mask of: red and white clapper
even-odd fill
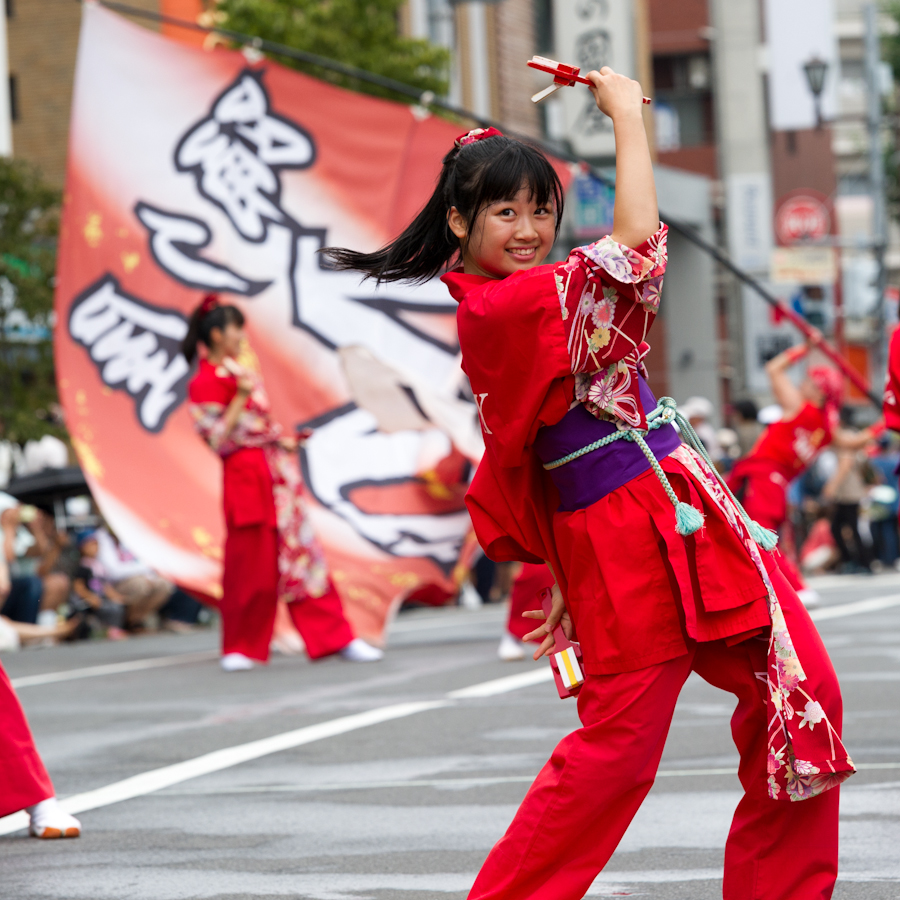
[[[551,85],[531,97],[532,102],[538,103],[562,87],[573,86],[577,83],[588,85],[592,84],[588,79],[580,75],[580,67],[570,66],[551,59],[539,56],[534,56],[527,62],[528,67],[554,75],[554,80]],[[652,101],[645,96],[642,101],[647,105]]]
[[[575,696],[580,689],[585,679],[582,667],[582,652],[578,643],[570,641],[565,635],[561,624],[553,630],[554,650],[550,657],[551,668],[559,695],[563,699]],[[538,594],[544,614],[549,618],[552,608],[552,592],[550,588],[545,588]]]

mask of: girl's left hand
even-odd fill
[[[298,446],[298,443],[296,439],[290,436],[282,436],[279,440],[279,444],[281,448],[287,451],[292,452],[296,450]]]
[[[542,642],[532,656],[536,660],[553,652],[555,645],[553,633],[558,624],[562,625],[563,631],[567,638],[572,641],[577,640],[574,627],[558,585],[554,584],[552,588],[552,609],[548,619],[542,610],[525,611],[523,617],[538,619],[547,619],[544,623],[523,638],[525,642],[542,640]]]

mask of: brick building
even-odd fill
[[[61,187],[64,181],[69,118],[82,5],[76,0],[6,0],[6,16],[13,156],[26,159],[36,164],[51,184]],[[159,12],[160,0],[128,0],[131,6]]]

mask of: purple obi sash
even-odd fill
[[[651,469],[651,465],[638,445],[630,440],[620,439],[576,459],[549,472],[560,494],[560,509],[566,511],[586,508],[636,477]],[[534,444],[535,451],[543,463],[549,463],[605,437],[617,429],[613,423],[596,419],[580,403],[574,407],[555,425],[541,428]],[[680,434],[672,425],[664,425],[645,436],[645,441],[658,460],[665,458],[681,444]],[[639,385],[641,401],[646,412],[655,409],[657,402],[642,376]]]

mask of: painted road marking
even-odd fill
[[[211,660],[219,656],[219,651],[205,651],[194,653],[182,654],[87,667],[15,678],[10,680],[15,689],[95,677]]]
[[[81,679],[211,660],[218,657],[218,651],[205,651],[196,653],[182,654],[81,668],[21,677],[11,680],[15,689]],[[549,668],[499,679],[447,694],[452,699],[471,699],[493,696],[552,680],[552,674]],[[900,593],[811,610],[810,615],[814,621],[819,621],[884,610],[900,605]],[[472,623],[481,618],[467,613],[457,621],[449,618],[441,622],[409,622],[410,627],[401,630],[414,630]]]
[[[274,753],[374,725],[402,718],[449,705],[446,700],[396,704],[324,722],[243,744],[232,746],[172,765],[148,771],[94,790],[68,797],[61,801],[61,806],[69,813],[76,814],[151,793],[184,781],[221,770]],[[0,835],[11,833],[28,826],[27,813],[19,812],[0,820]]]
[[[172,765],[148,771],[97,789],[63,799],[60,804],[68,812],[75,814],[148,794],[200,776],[212,773],[267,755],[381,723],[452,705],[451,700],[488,697],[553,680],[549,665],[533,671],[481,683],[447,694],[447,699],[391,705],[309,726],[263,739],[223,749]],[[19,812],[0,820],[0,835],[12,833],[28,826],[27,813]]]
[[[819,621],[865,613],[879,611],[900,605],[900,594],[872,598],[856,602],[825,607],[811,610],[809,614],[814,621]]]
[[[532,686],[552,681],[553,675],[549,663],[538,669],[477,684],[463,689],[453,691],[447,694],[448,699],[476,699],[490,697]]]
[[[365,790],[432,787],[459,790],[506,784],[531,784],[535,778],[534,774],[517,776],[504,776],[461,778],[443,778],[427,779],[306,784],[254,785],[226,787],[199,788],[191,790],[165,790],[164,796],[224,795],[278,793],[296,793],[339,792]],[[724,768],[662,769],[657,772],[657,778],[674,777],[705,777],[722,775],[737,776],[737,768]],[[888,763],[856,764],[857,770],[900,770],[900,762]]]

